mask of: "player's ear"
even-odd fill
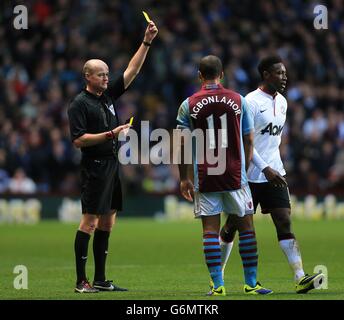
[[[222,71],[220,75],[220,79],[221,81],[224,77],[224,72]]]

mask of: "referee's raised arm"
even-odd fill
[[[150,46],[153,40],[156,36],[158,32],[157,28],[153,21],[150,21],[146,29],[143,41],[139,48],[130,61],[125,71],[123,76],[124,80],[124,88],[127,89],[127,88],[135,78],[139,72],[144,62]]]

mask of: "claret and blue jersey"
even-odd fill
[[[208,174],[208,169],[217,165],[209,163],[205,155],[207,150],[204,151],[204,157],[202,162],[196,160],[196,146],[193,139],[193,150],[194,182],[195,190],[202,192],[217,192],[241,189],[242,186],[247,184],[247,179],[245,169],[245,158],[243,142],[243,135],[250,133],[253,129],[253,122],[251,114],[248,111],[248,105],[245,100],[240,94],[225,88],[220,84],[212,84],[208,85],[203,85],[200,91],[189,97],[182,103],[179,109],[177,119],[177,128],[182,129],[188,128],[192,131],[196,129],[201,129],[204,133],[204,146],[209,149],[213,149],[215,156],[219,153],[220,147],[225,153],[225,169],[222,175],[212,175]]]

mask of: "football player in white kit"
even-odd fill
[[[262,85],[247,95],[246,99],[250,106],[255,128],[253,158],[248,170],[247,174],[254,202],[254,211],[260,203],[262,214],[270,213],[275,226],[280,247],[286,256],[291,267],[294,272],[294,278],[297,293],[306,293],[310,290],[320,285],[324,277],[322,273],[310,275],[305,274],[297,241],[291,229],[290,208],[290,199],[285,170],[281,160],[279,148],[283,127],[286,121],[287,101],[281,93],[285,90],[287,79],[286,69],[280,57],[276,56],[270,56],[261,60],[257,67],[262,79]],[[224,271],[231,250],[236,230],[236,226],[229,215],[227,221],[220,234],[222,254],[222,267]]]

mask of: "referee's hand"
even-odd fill
[[[264,174],[266,178],[273,186],[278,187],[282,187],[287,186],[287,182],[283,176],[277,171],[268,166],[263,171]]]
[[[151,43],[154,38],[155,38],[158,33],[158,30],[154,22],[152,21],[150,21],[146,29],[144,37],[144,41],[150,43]]]
[[[124,130],[129,129],[131,126],[131,124],[127,123],[128,124],[121,125],[113,129],[112,132],[115,137],[118,137],[119,133],[123,131]]]
[[[194,187],[192,181],[188,179],[186,180],[182,180],[180,183],[180,190],[183,197],[187,200],[191,202],[193,202],[194,191]]]

